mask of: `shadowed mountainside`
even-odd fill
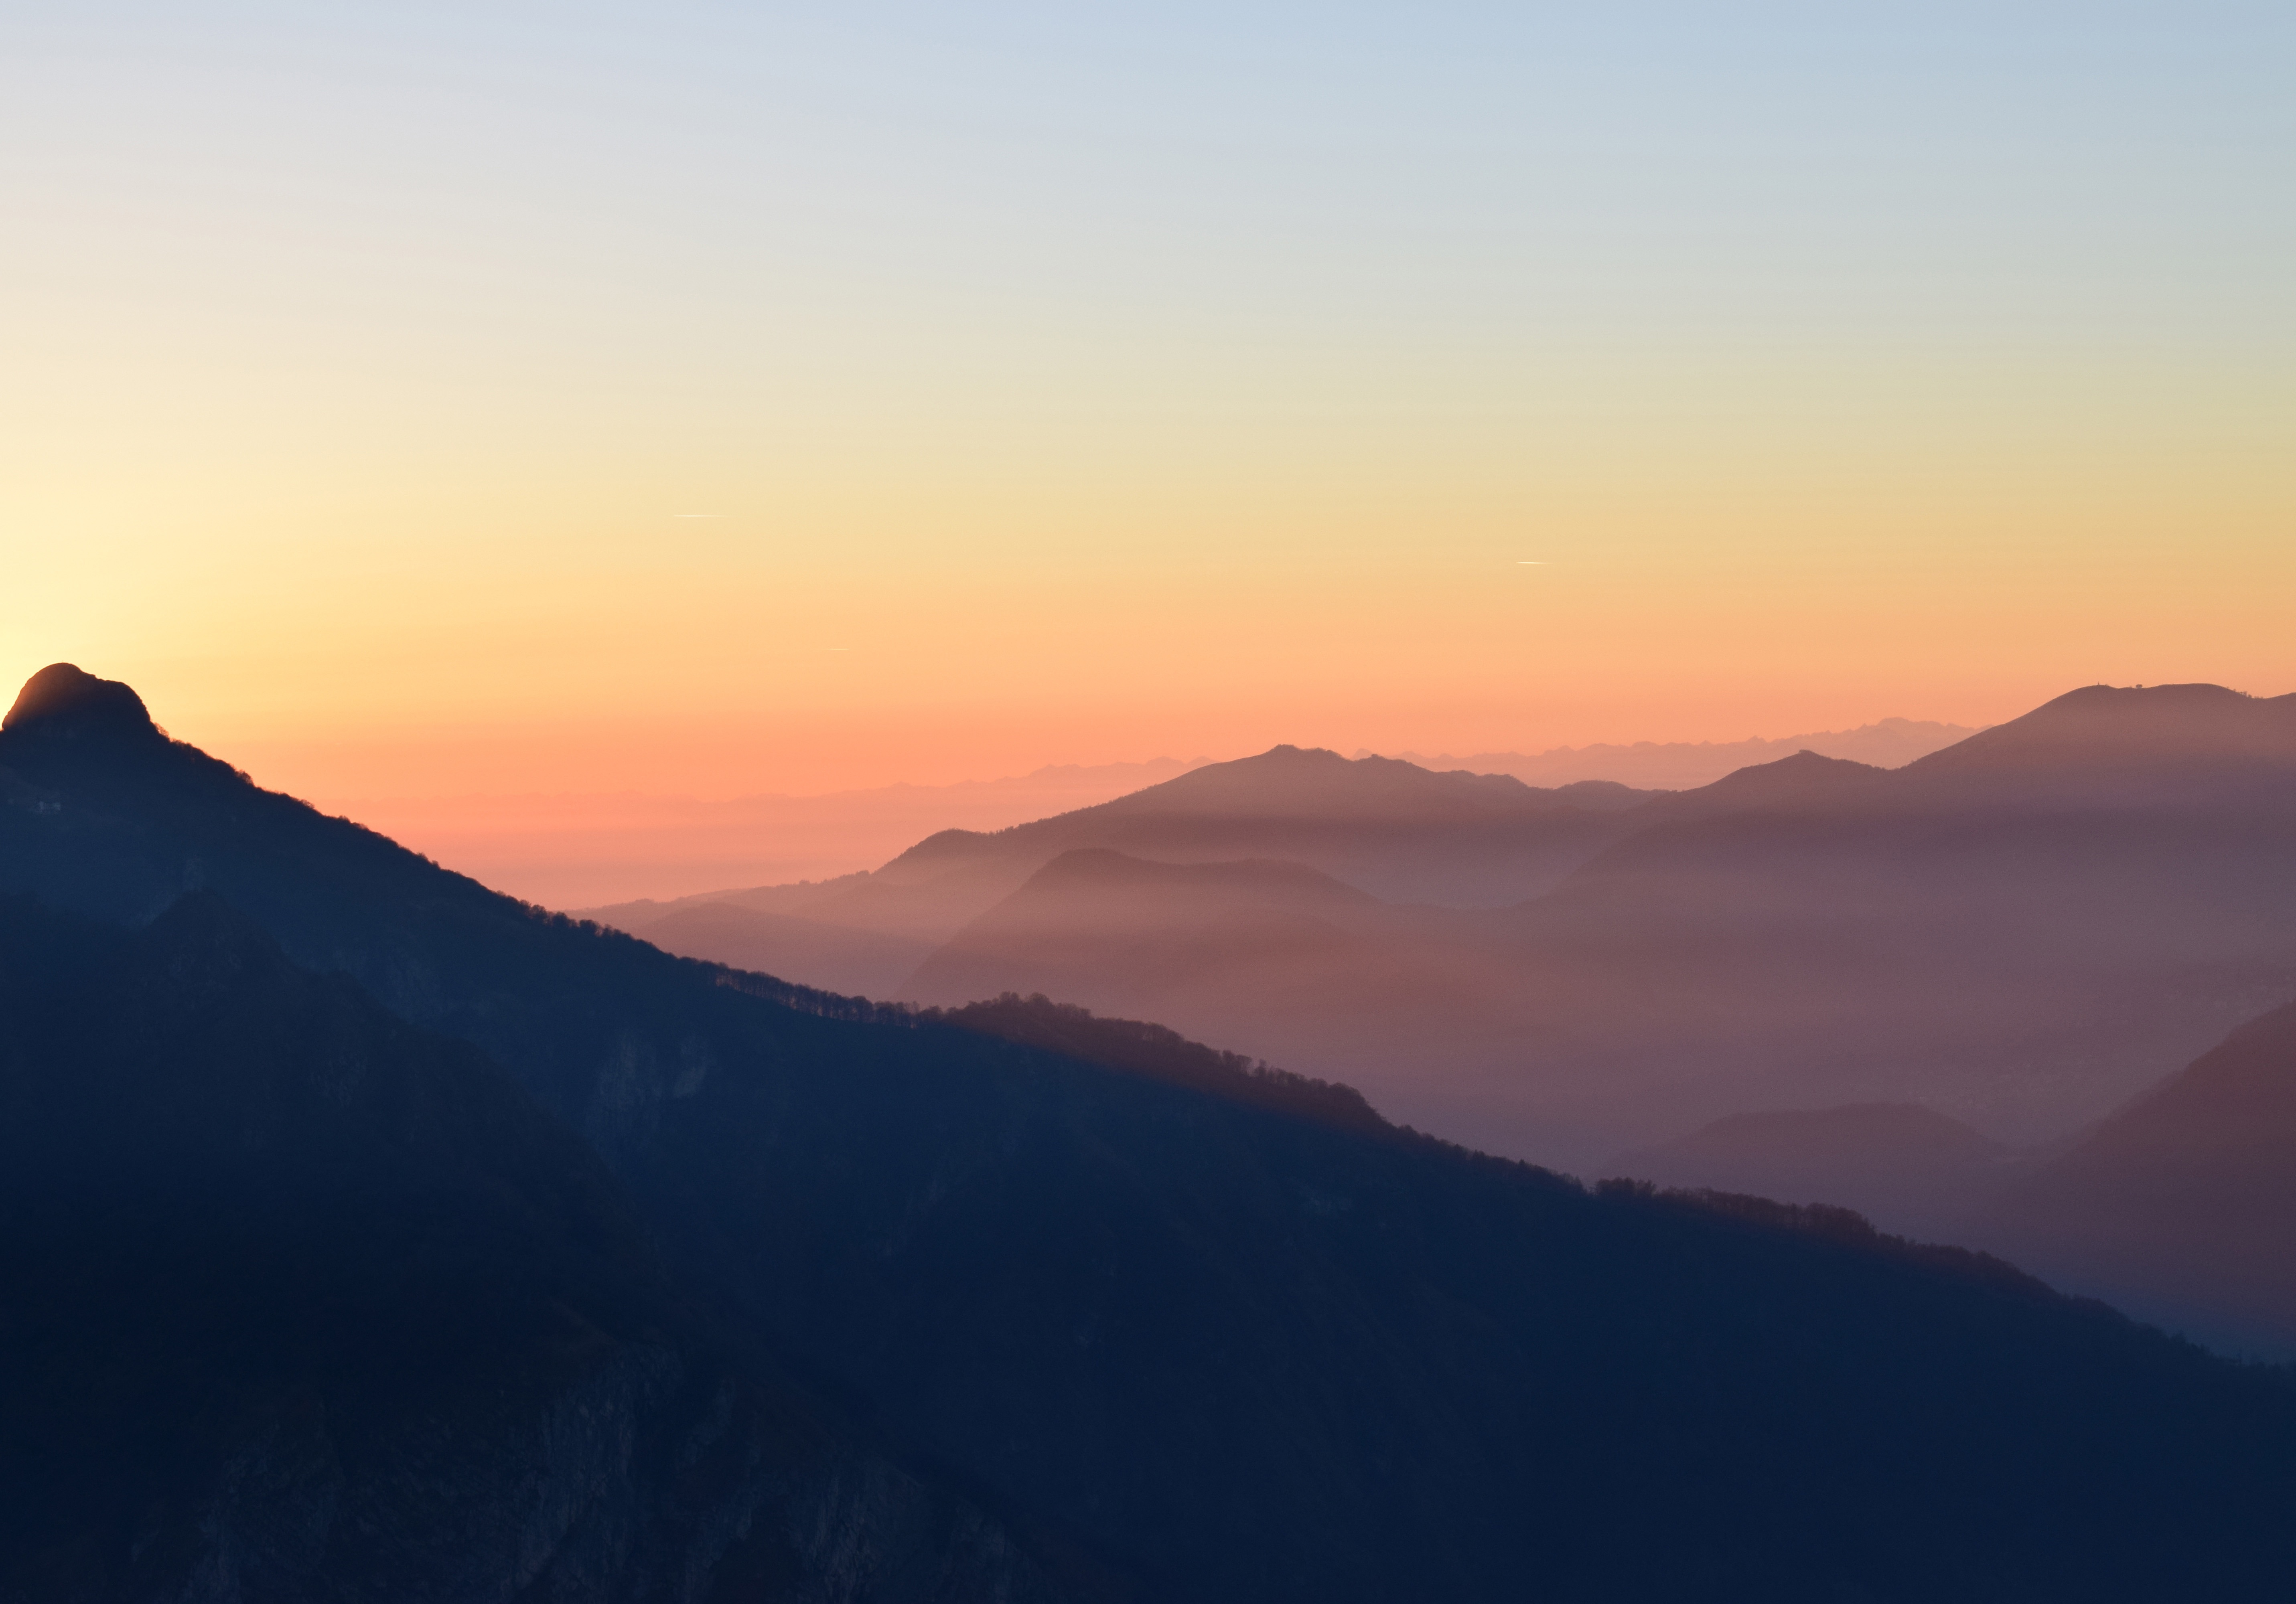
[[[150,920],[197,885],[246,910],[300,963],[353,976],[398,1013],[484,1049],[603,1158],[672,1275],[709,1315],[875,1420],[904,1452],[1166,1600],[1520,1599],[1528,1585],[1554,1599],[2276,1599],[2296,1561],[2296,1392],[2285,1373],[2238,1369],[1975,1256],[1890,1242],[1838,1216],[1578,1187],[1556,1176],[1380,1127],[1357,1128],[922,1019],[692,962],[520,906],[244,779],[146,726],[107,732],[51,716],[0,733],[0,887],[114,924]]]
[[[138,934],[69,922],[22,898],[0,898],[0,1597],[51,1603],[135,1598],[532,1598],[619,1600],[767,1593],[855,1600],[1061,1597],[994,1521],[900,1469],[834,1414],[738,1364],[682,1305],[597,1156],[472,1048],[419,1032],[383,1012],[347,980],[295,970],[264,934],[208,893],[195,893]]]
[[[2062,1281],[2235,1346],[2296,1356],[2296,1005],[2251,1021],[1985,1205],[1964,1229],[1971,1238],[2015,1251]]]

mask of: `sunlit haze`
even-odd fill
[[[166,724],[276,785],[325,798],[630,790],[706,797],[995,778],[1044,765],[1234,756],[1278,742],[1438,753],[1782,734],[1897,716],[1988,724],[2079,683],[2210,680],[2267,694],[2295,688],[2286,601],[2296,583],[2294,12],[2260,4],[798,6],[92,4],[0,18],[1,648],[16,677],[58,659],[135,683]]]
[[[0,1601],[800,1599],[895,1604],[1678,1604],[1692,1600],[2296,1604],[2296,0],[0,0]]]

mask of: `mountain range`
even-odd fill
[[[0,732],[0,889],[10,900],[4,1003],[20,1296],[0,1331],[12,1354],[5,1477],[29,1500],[6,1518],[0,1578],[16,1598],[273,1598],[324,1597],[1319,1599],[2276,1599],[2296,1566],[2296,1389],[2287,1371],[2229,1364],[1980,1256],[1884,1238],[1842,1212],[1576,1183],[1397,1128],[1347,1092],[1141,1026],[1020,999],[936,1014],[883,1007],[689,959],[500,896],[161,736],[131,691],[60,667],[37,677]],[[1346,900],[1292,866],[1268,874],[1284,895]]]
[[[840,990],[946,1007],[1010,991],[1153,1019],[1227,1048],[1359,1085],[1387,1115],[1468,1145],[1580,1170],[1734,1114],[1911,1101],[2016,1147],[2070,1135],[2262,1009],[2296,996],[2296,700],[2259,700],[2215,687],[2088,688],[1893,771],[1807,753],[1744,769],[1695,790],[1652,794],[1589,783],[1542,791],[1512,780],[1287,749],[1205,768],[1116,801],[991,834],[941,831],[866,875],[591,912],[676,951]]]
[[[1399,761],[1281,747],[1255,758],[1208,765],[1110,802],[990,833],[949,829],[931,835],[876,870],[834,880],[584,910],[586,915],[693,955],[765,970],[829,989],[886,997],[903,992],[922,962],[986,912],[1028,888],[1036,874],[1068,850],[1094,849],[1154,861],[1213,863],[1234,859],[1281,858],[1343,880],[1376,898],[1496,905],[1548,888],[1627,828],[1616,817],[1649,795],[1601,782],[1540,790],[1503,776],[1432,773]]]
[[[2250,1349],[2296,1352],[2296,1322],[2238,1289],[2242,1276],[2284,1281],[2258,1244],[2222,1294],[2120,1256],[2120,1232],[2013,1233],[1991,1215],[1997,1197],[2243,1020],[2296,994],[2296,703],[2204,686],[2083,690],[1893,772],[1805,752],[1676,794],[1587,786],[1540,792],[1511,781],[1282,749],[1092,808],[986,837],[944,831],[867,877],[603,912],[676,951],[939,1006],[1037,993],[1107,1013],[1158,1019],[1226,1048],[1358,1086],[1385,1115],[1468,1145],[1578,1170],[1855,1207],[1913,1234],[1998,1245],[2189,1330]]]
[[[326,811],[350,817],[496,888],[558,909],[646,896],[663,898],[718,887],[833,878],[877,865],[926,835],[952,826],[984,832],[1111,800],[1210,762],[1200,757],[1124,763],[1054,765],[995,780],[883,785],[814,794],[750,794],[725,797],[665,794],[661,774],[641,769],[628,775],[633,789],[610,793],[408,794],[377,773],[353,790],[340,774],[323,776],[326,789],[308,796]],[[1398,753],[1422,767],[1513,774],[1531,785],[1554,787],[1586,779],[1623,780],[1643,788],[1678,789],[1704,784],[1737,768],[1807,749],[1892,767],[1973,732],[1952,724],[1889,719],[1855,730],[1725,743],[1639,743],[1431,760]],[[308,773],[290,753],[266,751],[266,759]]]

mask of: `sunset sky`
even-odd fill
[[[1276,742],[1459,752],[1639,739],[1740,739],[1902,716],[1987,724],[2079,683],[2211,680],[2267,694],[2296,689],[2296,7],[2258,4],[94,4],[0,11],[0,674],[66,659],[142,689],[161,722],[275,784],[316,795],[640,790],[710,796],[986,777],[1054,764],[1239,754]]]

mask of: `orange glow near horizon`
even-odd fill
[[[1641,740],[1731,740],[1849,726],[1891,716],[1991,724],[2080,683],[2213,680],[2267,695],[2293,688],[2282,602],[2296,590],[2296,549],[2269,475],[2213,477],[2209,462],[2098,449],[2094,460],[1816,476],[1786,451],[1626,495],[1483,463],[1386,462],[1321,479],[1303,471],[1192,504],[1136,470],[1096,485],[916,483],[906,505],[823,472],[804,505],[783,479],[745,485],[727,468],[709,493],[665,487],[618,500],[537,489],[534,507],[474,513],[432,492],[330,512],[317,487],[289,514],[249,494],[153,477],[127,495],[53,518],[71,533],[15,561],[4,638],[20,676],[58,659],[135,683],[165,724],[287,790],[335,796],[631,790],[714,797],[989,778],[1054,764],[1242,754],[1276,743],[1463,753]],[[1199,485],[1218,465],[1171,461],[1170,481]],[[220,498],[236,504],[211,520],[167,511]]]
[[[2279,33],[1951,16],[1908,30],[1660,6],[1643,27],[1464,12],[1424,30],[1348,16],[1302,32],[1272,9],[1056,18],[997,4],[955,32],[704,7],[675,19],[614,5],[511,21],[428,4],[324,17],[255,0],[229,17],[85,27],[60,14],[0,51],[0,102],[28,132],[0,176],[17,242],[0,291],[0,659],[19,678],[55,659],[135,683],[164,724],[283,790],[336,798],[638,792],[713,798],[989,778],[1054,764],[1240,755],[1279,743],[1457,754],[1641,740],[1742,740],[1905,717],[1990,724],[2080,683],[2210,680],[2267,694],[2296,689],[2285,598],[2296,593],[2296,243],[2267,195],[2285,150]]]

